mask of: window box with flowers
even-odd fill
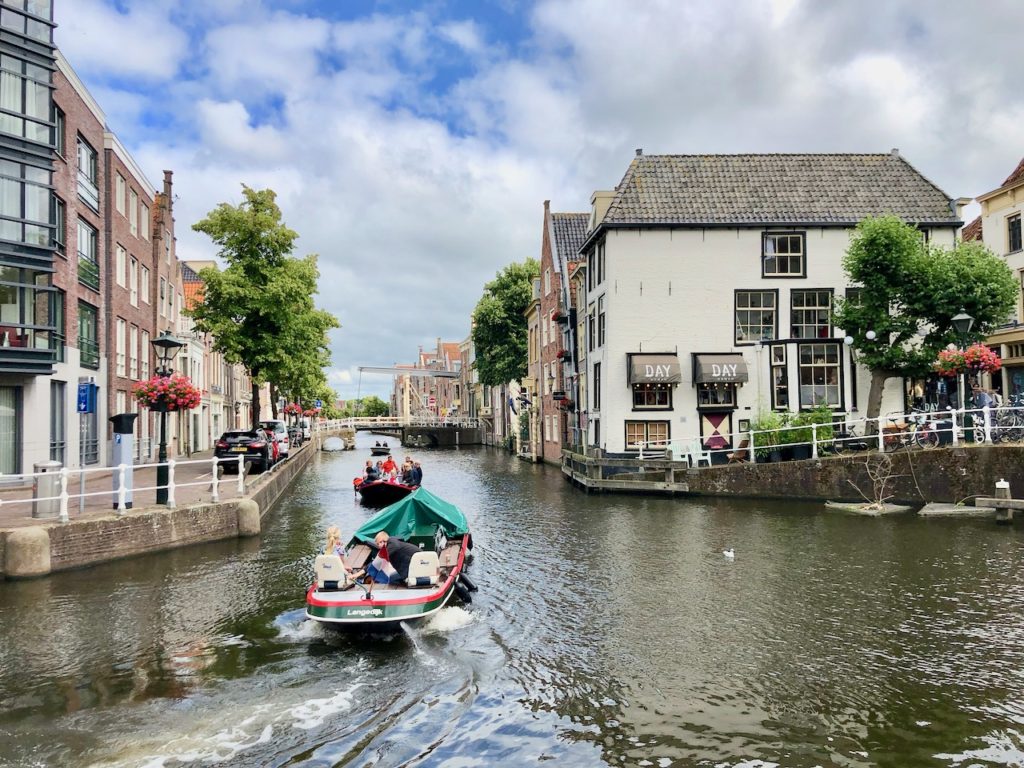
[[[132,394],[140,404],[154,412],[170,412],[188,410],[195,408],[200,404],[201,392],[186,375],[175,374],[168,377],[156,376],[135,385],[132,390]]]
[[[572,354],[571,350],[562,349],[556,353],[556,357],[560,360],[565,363],[571,362],[572,358]]]
[[[560,309],[554,309],[551,314],[551,320],[560,323],[564,323],[568,322],[568,314],[564,311]]]

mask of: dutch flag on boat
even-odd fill
[[[386,545],[379,548],[377,555],[371,563],[371,567],[368,571],[376,581],[386,583],[397,575],[397,570],[391,565],[388,554]]]

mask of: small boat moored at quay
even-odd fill
[[[331,626],[372,626],[376,628],[429,616],[444,607],[455,593],[467,603],[476,587],[464,574],[472,542],[465,517],[457,507],[420,488],[403,500],[383,510],[365,523],[355,532],[343,556],[325,553],[316,557],[314,580],[306,595],[306,617]],[[412,556],[405,579],[397,583],[367,584],[353,580],[346,568],[357,574],[379,560],[380,551],[374,546],[375,537],[381,532],[419,547],[420,552]]]

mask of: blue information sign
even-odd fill
[[[92,413],[95,411],[97,386],[92,383],[81,383],[78,385],[77,400],[77,412],[81,414],[84,413]]]
[[[315,407],[318,408],[322,408],[322,404],[323,406],[322,400],[318,399],[316,400],[315,401]]]

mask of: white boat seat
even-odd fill
[[[315,564],[315,572],[317,588],[323,590],[341,589],[348,584],[348,576],[344,568],[341,558],[335,554],[321,554],[316,557]]]
[[[438,554],[433,551],[426,550],[414,555],[410,562],[406,585],[410,587],[429,586],[438,584],[440,576],[440,566]]]

